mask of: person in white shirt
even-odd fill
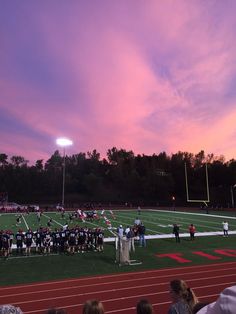
[[[125,230],[125,234],[127,237],[127,235],[130,231],[130,227],[128,225]]]
[[[124,230],[122,225],[120,225],[117,230],[117,231],[119,238],[123,238],[124,234]]]
[[[223,223],[223,233],[224,235],[222,236],[228,236],[228,234],[229,226],[227,221],[223,221],[222,225]]]

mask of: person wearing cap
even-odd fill
[[[5,305],[0,305],[0,314],[23,314],[22,310],[18,307],[12,306],[14,305],[7,304]]]
[[[201,314],[232,314],[236,313],[236,285],[234,285],[223,290],[220,294],[216,302],[211,303],[205,306],[196,313]]]
[[[172,301],[172,303],[168,311],[168,314],[179,314],[177,313],[186,314],[192,314],[192,313],[194,307],[198,302],[198,300],[192,289],[190,288],[184,280],[175,279],[175,280],[170,281],[170,294]]]

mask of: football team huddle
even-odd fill
[[[103,252],[104,233],[102,228],[90,228],[77,226],[70,228],[66,225],[59,229],[55,228],[53,231],[49,228],[39,227],[35,233],[30,228],[25,232],[21,229],[14,235],[12,231],[8,230],[0,230],[0,254],[7,258],[12,251],[13,241],[15,238],[16,246],[16,250],[17,254],[30,255],[33,248],[37,254],[48,254],[52,252],[57,253],[62,253],[73,254],[77,252],[82,254],[86,251],[94,251]]]

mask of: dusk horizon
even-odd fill
[[[62,155],[62,149],[56,145],[56,138],[63,137],[71,139],[74,144],[65,150],[68,155],[96,150],[100,153],[102,158],[106,158],[106,152],[113,147],[133,151],[135,155],[151,155],[166,152],[168,156],[179,151],[196,154],[202,150],[207,154],[213,154],[217,157],[224,156],[226,161],[236,159],[236,94],[235,90],[236,78],[235,10],[236,2],[232,0],[222,1],[151,1],[146,2],[130,0],[117,2],[105,0],[89,2],[77,1],[64,2],[60,0],[22,1],[1,2],[0,9],[0,87],[1,91],[0,104],[0,152],[10,156],[22,156],[32,164],[38,159],[48,160],[57,149]]]

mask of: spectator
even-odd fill
[[[135,247],[134,240],[135,236],[134,231],[132,227],[128,228],[130,229],[128,233],[127,232],[126,237],[129,242],[129,251],[131,251],[135,252]]]
[[[177,224],[173,224],[173,234],[175,235],[176,243],[180,243],[179,230],[179,226]]]
[[[58,308],[53,308],[49,309],[46,313],[47,314],[66,314],[66,311],[64,309]]]
[[[236,285],[234,285],[223,290],[217,300],[218,301],[209,304],[200,309],[197,313],[200,314],[233,314],[235,313],[236,305]]]
[[[134,226],[135,225],[139,226],[141,223],[141,221],[137,216],[134,222]]]
[[[169,309],[168,314],[179,314],[177,313],[186,314],[192,314],[192,312],[193,308],[198,301],[192,289],[188,287],[187,283],[186,282],[182,280],[176,279],[177,280],[172,280],[170,283],[170,294],[173,302]]]
[[[223,223],[223,236],[228,236],[229,225],[227,221],[223,221],[222,225]]]
[[[138,211],[138,215],[141,215],[141,207],[139,205],[137,211]]]
[[[146,243],[145,234],[146,229],[142,222],[141,223],[139,226],[139,232],[138,230],[139,234],[139,243],[140,241],[139,245],[140,247],[144,246],[142,247],[146,247]]]
[[[137,303],[136,312],[138,314],[152,314],[154,313],[152,305],[147,301],[149,300],[143,299],[141,300]]]
[[[130,227],[128,226],[127,226],[124,232],[126,237],[127,237],[127,236],[130,231]]]
[[[84,304],[82,313],[85,314],[103,314],[105,313],[104,310],[103,304],[99,301],[95,300],[89,300]]]
[[[6,304],[8,305],[1,305],[0,308],[0,314],[23,314],[22,310],[18,307],[16,307],[12,305]]]
[[[193,241],[195,239],[195,235],[196,229],[194,225],[192,223],[189,227],[190,239],[190,241]]]
[[[117,231],[119,238],[123,238],[124,232],[123,226],[121,225],[120,225],[117,230]]]
[[[198,304],[197,302],[193,308],[193,312],[191,313],[195,314],[199,312],[200,310],[201,309],[210,303],[208,302],[198,302]]]

